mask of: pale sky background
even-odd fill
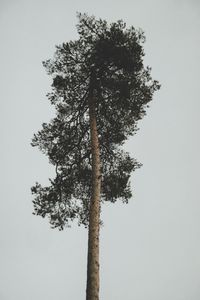
[[[200,122],[199,81],[200,59],[200,2],[196,0],[127,0],[119,1],[103,0],[99,1],[91,0],[50,0],[0,0],[0,75],[1,89],[0,94],[1,150],[1,175],[0,260],[0,300],[85,300],[87,243],[87,231],[75,225],[61,232],[51,229],[47,220],[32,215],[32,197],[29,188],[37,181],[43,184],[48,183],[48,177],[54,176],[54,171],[47,158],[37,149],[29,145],[34,132],[40,129],[42,122],[48,122],[55,114],[45,95],[50,91],[51,79],[46,74],[41,61],[52,57],[57,44],[77,38],[76,27],[76,11],[85,12],[106,19],[110,22],[122,19],[129,25],[143,28],[147,38],[145,45],[145,63],[152,66],[152,76],[162,84],[161,90],[156,93],[145,118],[139,124],[140,130],[128,143],[126,147],[143,165],[132,177],[134,196],[128,205],[117,204],[104,206],[102,215],[104,226],[101,231],[101,300],[200,300],[200,199],[199,194],[200,147],[199,134]]]

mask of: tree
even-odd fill
[[[41,131],[34,135],[31,146],[38,146],[41,151],[49,157],[50,163],[54,165],[56,174],[55,178],[50,180],[50,186],[42,187],[38,182],[32,187],[34,210],[34,214],[49,218],[51,226],[61,230],[70,225],[71,221],[77,218],[79,223],[88,228],[88,258],[86,300],[99,300],[99,233],[101,204],[106,201],[114,202],[119,199],[126,203],[132,196],[129,180],[131,173],[141,165],[127,153],[122,150],[122,146],[129,136],[133,135],[137,129],[137,122],[145,116],[147,104],[152,100],[153,92],[159,89],[159,83],[151,78],[149,67],[145,68],[143,64],[144,51],[142,46],[145,40],[143,32],[132,27],[126,29],[126,24],[122,20],[109,24],[105,21],[85,14],[78,14],[79,22],[77,26],[79,39],[56,46],[56,51],[53,59],[42,62],[48,73],[53,77],[52,92],[47,95],[56,110],[56,116],[49,124],[43,123]]]

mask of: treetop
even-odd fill
[[[53,79],[52,86],[52,91],[48,94],[48,98],[55,107],[57,116],[48,124],[44,123],[42,130],[35,134],[32,142],[32,146],[38,146],[42,152],[48,156],[50,161],[56,167],[56,176],[54,180],[50,180],[50,187],[43,187],[38,183],[31,189],[35,197],[34,203],[35,215],[48,216],[53,227],[63,228],[69,221],[77,217],[80,224],[88,225],[88,208],[91,191],[91,157],[89,115],[89,99],[93,99],[95,106],[95,110],[100,148],[102,175],[102,184],[101,201],[109,201],[114,202],[119,198],[126,203],[132,194],[129,181],[131,172],[140,166],[139,164],[120,148],[127,138],[135,133],[137,129],[137,123],[146,113],[147,104],[152,100],[153,94],[160,86],[158,82],[152,79],[150,66],[145,68],[143,62],[144,52],[143,45],[145,38],[142,30],[137,30],[132,26],[128,28],[122,20],[109,24],[104,20],[85,14],[78,13],[78,22],[77,27],[79,39],[67,42],[57,46],[53,59],[48,59],[42,63]]]

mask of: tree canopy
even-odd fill
[[[49,162],[55,166],[55,178],[50,180],[50,186],[42,187],[38,182],[31,189],[35,197],[33,201],[34,205],[34,214],[48,217],[53,228],[57,227],[61,230],[70,224],[71,220],[77,218],[79,223],[88,226],[89,203],[91,194],[91,156],[89,110],[88,98],[92,94],[95,100],[95,109],[100,150],[101,166],[101,202],[108,201],[114,202],[119,199],[126,203],[132,196],[130,186],[130,174],[141,165],[127,153],[120,148],[126,140],[137,131],[137,122],[144,117],[148,104],[152,99],[153,93],[159,89],[159,83],[151,78],[151,69],[143,64],[144,51],[143,46],[145,39],[143,32],[132,27],[128,28],[122,20],[109,24],[104,20],[83,14],[78,14],[79,22],[77,26],[79,39],[67,42],[57,46],[53,59],[46,60],[43,64],[48,74],[52,76],[52,90],[48,95],[51,104],[55,106],[56,116],[48,124],[44,123],[41,130],[33,137],[32,146],[38,146],[41,151],[49,157]]]

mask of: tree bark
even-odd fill
[[[88,238],[87,278],[86,296],[86,300],[99,300],[99,235],[100,213],[100,197],[101,181],[100,158],[99,144],[97,128],[95,110],[95,98],[90,95],[89,104],[90,129],[91,137],[92,164],[92,193],[90,203],[89,219]]]

